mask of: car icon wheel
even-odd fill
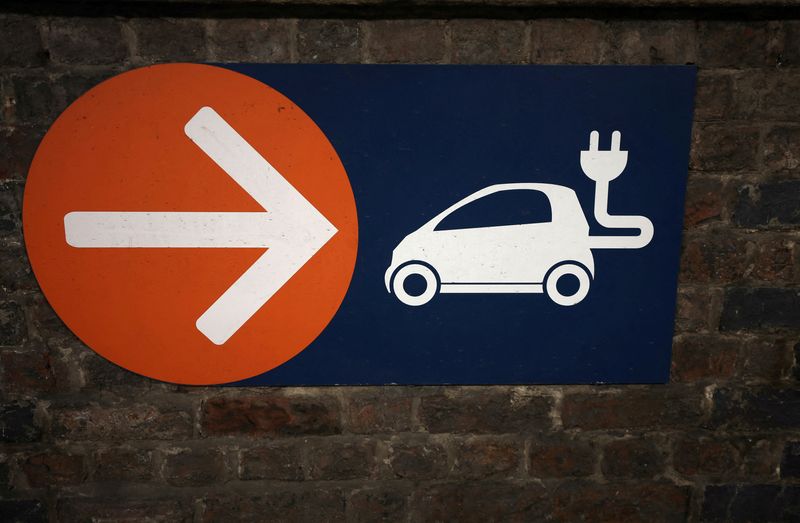
[[[428,266],[424,264],[416,262],[412,262],[399,267],[392,276],[392,291],[399,300],[403,303],[410,306],[420,306],[429,302],[437,293],[439,286],[439,282],[437,274]]]
[[[551,270],[546,279],[545,286],[546,293],[551,300],[557,304],[563,306],[570,306],[575,305],[582,301],[588,294],[591,282],[591,279],[588,271],[579,265],[572,263],[564,263]],[[559,290],[559,282],[561,282],[563,287],[564,283],[577,278],[577,290],[570,289],[569,292],[564,292],[563,288]]]

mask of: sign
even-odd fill
[[[92,349],[123,367],[154,378],[181,383],[241,383],[256,385],[663,382],[668,379],[695,73],[693,67],[191,65],[171,64],[133,70],[100,84],[66,109],[46,135],[34,160],[26,187],[23,222],[31,264],[44,292],[60,317]]]

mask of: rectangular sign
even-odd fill
[[[50,127],[30,166],[23,203],[23,226],[29,260],[43,293],[65,324],[89,347],[119,366],[152,378],[176,383],[270,385],[410,384],[652,383],[668,381],[696,68],[650,67],[161,64],[127,71],[103,82],[73,102]]]
[[[454,66],[362,66],[224,65],[270,85],[294,102],[316,122],[338,153],[352,185],[358,216],[358,254],[349,289],[334,319],[304,351],[277,368],[239,384],[254,385],[411,384],[653,383],[668,381],[696,68],[692,67]]]

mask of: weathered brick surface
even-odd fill
[[[790,441],[792,442],[787,442],[783,452],[782,459],[780,466],[780,475],[784,478],[795,478],[800,477],[800,441]]]
[[[724,331],[746,330],[792,329],[797,330],[800,326],[800,288],[748,288],[734,287],[726,290],[723,307],[723,312],[720,322],[720,329]]]
[[[29,402],[15,402],[5,404],[0,407],[0,441],[8,443],[33,442],[41,439],[41,429],[40,425],[35,418],[35,405]]]
[[[0,519],[10,523],[25,523],[44,522],[48,521],[47,511],[47,507],[45,503],[39,500],[21,499],[4,499],[0,501]]]
[[[800,19],[780,1],[758,9],[744,0],[738,9],[696,6],[711,0],[670,2],[670,11],[658,0],[612,0],[622,8],[561,9],[565,4],[532,1],[383,3],[371,0],[348,2],[164,2],[163,16],[139,2],[109,3],[89,13],[86,2],[15,3],[15,13],[0,5],[0,442],[0,521],[793,521],[800,518],[800,396],[800,97]],[[69,332],[42,296],[25,255],[21,213],[26,174],[41,136],[65,107],[93,85],[131,67],[176,60],[231,62],[505,64],[697,64],[698,77],[670,384],[653,386],[412,387],[281,390],[179,388],[137,376],[95,355]]]
[[[474,436],[457,442],[454,466],[455,474],[468,478],[484,478],[493,477],[502,478],[513,477],[517,475],[522,465],[523,447],[517,438],[501,438]]]
[[[441,440],[424,437],[397,439],[389,443],[388,453],[384,459],[390,476],[394,478],[415,480],[446,477],[449,472],[449,467],[447,450]]]
[[[556,478],[589,476],[593,474],[597,460],[597,452],[593,443],[589,441],[574,439],[558,439],[554,440],[536,441],[532,443],[529,449],[529,472],[531,476],[538,478]]]
[[[35,67],[44,64],[47,59],[47,55],[43,48],[40,30],[41,21],[35,18],[10,15],[0,15],[0,66],[5,67]]]
[[[523,63],[527,62],[526,29],[525,23],[518,21],[455,20],[450,25],[453,50],[452,62],[457,63]]]
[[[92,478],[96,481],[113,481],[146,482],[151,481],[154,476],[154,459],[152,450],[127,447],[109,447],[98,450],[93,457],[93,467]]]
[[[177,486],[199,486],[225,482],[227,476],[224,456],[220,450],[214,448],[202,449],[178,448],[165,452],[162,474],[167,483]]]
[[[703,521],[728,522],[773,521],[795,521],[800,511],[800,487],[793,485],[786,486],[766,484],[756,484],[754,485],[710,485],[706,487],[702,512]]]
[[[219,495],[210,496],[203,500],[200,511],[200,521],[208,522],[225,521],[314,521],[345,522],[346,499],[345,494],[341,489],[326,487],[309,487],[301,489],[275,489],[253,496],[240,496],[223,493]]]
[[[739,191],[733,214],[733,222],[744,227],[776,227],[784,225],[797,226],[800,222],[800,180],[788,180],[784,181],[772,181],[756,185],[746,186]]]
[[[132,440],[161,440],[184,439],[190,437],[193,432],[191,413],[186,410],[173,407],[161,408],[148,404],[132,402],[123,406],[119,405],[53,408],[52,415],[52,432],[55,437],[67,440],[88,441],[111,440],[117,441]]]
[[[622,389],[600,394],[592,392],[569,394],[564,397],[561,415],[564,427],[586,430],[609,429],[661,429],[673,427],[690,427],[700,422],[703,418],[702,391],[695,388],[667,386],[660,386],[644,389]]]
[[[53,62],[62,64],[77,65],[87,64],[91,65],[106,64],[116,65],[126,60],[129,54],[127,43],[123,37],[123,25],[119,20],[104,18],[81,19],[69,18],[58,18],[50,21],[47,27],[47,38],[50,58]]]
[[[363,30],[357,21],[349,20],[323,20],[299,20],[297,26],[298,37],[297,42],[298,61],[302,63],[359,63],[361,56],[361,44],[363,40]]]
[[[211,22],[209,38],[209,51],[213,60],[225,62],[286,62],[290,60],[290,53],[288,44],[290,37],[291,23],[284,20],[276,20],[270,21],[246,19],[224,19]]]
[[[800,389],[796,387],[777,388],[761,386],[743,389],[721,388],[715,391],[713,397],[713,409],[710,423],[714,426],[742,429],[756,429],[763,428],[790,429],[800,427]]]
[[[341,432],[341,422],[338,404],[328,399],[320,401],[312,399],[262,396],[248,397],[225,397],[211,398],[202,405],[201,426],[205,435],[240,435],[259,436],[303,434],[333,434]]]
[[[28,485],[35,488],[80,484],[87,476],[84,455],[55,451],[46,451],[25,458],[21,465]]]
[[[609,442],[603,449],[603,456],[601,466],[604,475],[608,477],[629,478],[655,478],[664,472],[665,451],[658,447],[658,442],[645,438],[632,438]]]
[[[611,31],[607,23],[599,20],[575,19],[562,20],[554,19],[540,19],[531,22],[531,63],[548,64],[597,64],[612,60],[612,52]]]
[[[467,389],[455,390],[450,394],[438,394],[422,398],[419,410],[420,420],[427,430],[434,433],[449,432],[499,433],[549,429],[551,422],[549,414],[552,406],[552,398],[522,394],[502,388],[479,391]]]
[[[555,490],[553,516],[556,521],[652,521],[675,522],[684,521],[689,502],[689,492],[687,488],[664,482],[652,482],[597,484],[584,481],[564,483]]]
[[[716,435],[703,432],[686,434],[675,442],[672,452],[672,466],[676,472],[689,479],[707,478],[716,481],[729,478],[774,480],[779,466],[781,447],[778,440],[742,435],[733,436],[725,435]]]
[[[310,479],[327,480],[368,478],[375,475],[377,465],[376,458],[376,442],[368,439],[346,440],[327,438],[310,445],[308,451],[308,475]]]
[[[159,497],[132,499],[117,495],[112,497],[87,498],[83,497],[69,497],[58,501],[56,509],[57,521],[157,521],[187,523],[192,521],[194,506],[186,500],[166,499]]]
[[[437,21],[411,20],[390,20],[365,23],[364,27],[367,32],[367,42],[366,47],[367,59],[379,63],[400,63],[404,62],[435,63],[444,61],[447,53],[444,23]]]

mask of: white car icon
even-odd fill
[[[386,289],[406,305],[417,306],[427,303],[438,293],[545,293],[554,302],[563,306],[575,305],[587,297],[595,272],[592,249],[609,248],[634,249],[648,245],[654,233],[652,222],[644,216],[612,216],[607,213],[608,183],[621,174],[627,163],[627,152],[619,149],[621,134],[616,130],[612,135],[611,150],[599,151],[599,133],[593,131],[590,136],[590,148],[581,152],[581,166],[586,175],[596,182],[594,213],[598,223],[608,228],[639,228],[639,234],[631,236],[590,236],[588,223],[575,192],[566,186],[540,183],[508,183],[486,187],[459,201],[404,238],[393,251],[391,263],[385,274]],[[530,200],[531,205],[521,213],[509,208],[507,214],[518,216],[514,221],[465,226],[458,218],[472,207],[489,202],[491,208],[506,209],[503,199],[510,195],[519,196],[518,200]]]

